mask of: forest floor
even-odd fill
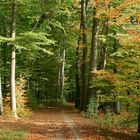
[[[78,111],[72,106],[67,106],[69,107],[49,107],[46,109],[41,109],[37,110],[28,118],[20,118],[16,119],[8,118],[0,118],[0,130],[9,130],[19,131],[21,130],[27,132],[25,140],[133,140],[133,138],[127,133],[123,133],[105,129],[97,127],[97,126],[93,120],[88,119],[83,116],[83,114]],[[8,140],[6,139],[1,139],[0,137],[0,140]],[[21,140],[19,137],[17,140]],[[10,140],[15,140],[11,138]]]

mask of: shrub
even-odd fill
[[[87,107],[87,110],[86,115],[89,119],[90,118],[97,116],[99,104],[99,96],[96,96],[91,98],[89,103]]]
[[[28,107],[27,109],[27,103],[28,101],[26,92],[25,88],[26,84],[26,80],[22,77],[21,77],[17,79],[16,82],[16,97],[17,111],[17,115],[20,116],[26,116],[30,115],[31,111],[30,111]],[[8,94],[6,98],[4,100],[4,111],[6,115],[10,114],[10,94]]]
[[[36,96],[35,98],[35,94],[34,96],[33,94],[29,92],[28,95],[28,107],[32,108],[30,109],[36,109],[39,105],[39,101],[38,103]]]

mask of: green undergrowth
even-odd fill
[[[127,112],[125,111],[118,115],[114,113],[110,110],[106,110],[108,111],[105,113],[99,113],[95,116],[92,118],[95,122],[100,128],[102,130],[103,136],[107,137],[108,140],[116,140],[122,138],[120,139],[136,140],[140,140],[140,135],[136,132],[137,130],[137,115],[135,114],[130,113],[132,112]]]
[[[114,113],[108,110],[105,114],[97,114],[99,115],[95,116],[95,120],[100,127],[102,128],[115,129],[113,128],[118,129],[133,129],[137,127],[137,118],[135,114],[131,114],[130,112],[122,112],[121,114],[117,115]]]
[[[27,132],[20,130],[15,131],[13,130],[0,130],[0,140],[25,140],[27,135]]]

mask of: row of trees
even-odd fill
[[[27,100],[26,104],[31,107],[35,107],[38,105],[47,105],[53,102],[61,102],[65,100],[74,101],[77,108],[88,113],[92,116],[98,113],[99,109],[104,110],[109,106],[116,114],[118,114],[125,110],[130,111],[133,106],[133,113],[137,112],[139,100],[139,78],[140,52],[139,47],[140,43],[139,26],[139,18],[140,4],[139,0],[117,0],[115,1],[105,0],[48,0],[13,0],[9,1],[0,1],[0,18],[2,19],[0,25],[0,41],[1,65],[0,78],[2,82],[0,82],[0,99],[1,115],[3,111],[2,93],[5,101],[10,92],[11,98],[12,115],[17,117],[16,106],[16,96],[15,89],[17,89],[18,91],[15,80],[18,82],[19,78],[25,80],[25,86],[21,85],[23,91],[26,90],[26,94]],[[16,54],[16,69],[15,66],[15,52]]]
[[[1,55],[1,75],[2,83],[1,96],[3,92],[4,102],[10,95],[12,114],[15,118],[17,116],[16,107],[16,97],[19,93],[14,89],[18,90],[16,84],[23,78],[27,83],[20,86],[23,88],[23,94],[26,89],[26,95],[22,95],[28,97],[28,105],[34,108],[34,107],[43,102],[43,104],[49,104],[49,102],[59,101],[64,99],[64,73],[65,57],[65,53],[69,52],[73,52],[74,48],[71,51],[69,47],[66,51],[66,47],[71,46],[71,38],[68,38],[69,35],[73,36],[73,32],[68,34],[66,30],[67,26],[72,26],[70,21],[72,17],[71,14],[72,14],[71,3],[67,1],[62,2],[58,1],[38,1],[34,2],[34,0],[26,1],[22,1],[17,0],[13,1],[1,1],[2,5],[0,7],[2,21],[1,26],[1,35],[0,39],[1,45],[0,51]],[[3,114],[3,108],[1,102],[1,114]],[[11,71],[9,73],[9,66]],[[15,60],[17,65],[15,66]],[[68,68],[67,71],[71,71]],[[70,67],[68,63],[68,67]],[[2,102],[2,95],[1,100]]]
[[[81,1],[81,24],[80,29],[82,33],[80,42],[78,38],[77,57],[77,64],[79,60],[78,52],[80,45],[83,44],[83,57],[82,62],[79,62],[82,67],[81,73],[82,81],[82,90],[81,95],[85,98],[81,99],[82,104],[86,105],[81,105],[81,109],[85,109],[90,97],[95,96],[96,92],[100,92],[106,95],[103,90],[103,89],[107,90],[105,86],[110,86],[109,92],[115,96],[118,96],[119,92],[127,91],[126,84],[129,90],[129,81],[126,83],[125,75],[127,77],[131,73],[130,69],[134,69],[140,64],[136,61],[126,62],[126,60],[131,59],[133,55],[128,51],[133,51],[135,57],[136,54],[134,52],[138,53],[137,49],[139,45],[139,35],[138,30],[139,24],[139,20],[137,15],[139,2],[137,1],[117,1],[113,2],[109,1],[92,1],[94,3],[90,3],[91,1]],[[81,86],[78,82],[80,78],[79,74],[78,65],[77,66],[77,87]],[[76,94],[79,95],[79,88],[77,88]],[[91,41],[91,48],[87,47]],[[104,83],[96,85],[99,81]],[[136,82],[135,84],[130,83],[135,87]],[[115,109],[119,112],[119,108]],[[132,63],[134,63],[133,68],[132,67]],[[125,70],[129,71],[127,74]],[[139,57],[137,54],[137,60]],[[111,83],[105,83],[109,81]],[[124,85],[121,83],[125,82]],[[93,18],[91,21],[91,16]],[[129,44],[128,42],[129,39]]]
[[[117,114],[121,114],[121,110],[132,111],[130,108],[137,108],[139,104],[139,42],[139,20],[138,13],[139,9],[138,7],[140,3],[137,1],[117,1],[113,2],[109,1],[93,1],[92,6],[90,5],[90,1],[86,1],[82,0],[81,3],[81,23],[82,37],[81,41],[83,46],[82,67],[81,73],[80,74],[77,66],[77,78],[76,80],[77,86],[76,94],[81,96],[77,96],[77,104],[78,102],[78,98],[80,98],[80,104],[77,105],[81,110],[88,111],[89,115],[94,115],[98,113],[99,108],[102,110],[108,107],[112,110]],[[81,87],[82,91],[79,93],[80,84],[79,80],[81,76]],[[91,48],[87,47],[89,42],[91,42]],[[93,27],[91,31],[90,25]],[[93,18],[91,22],[91,17]],[[139,127],[138,130],[139,133]]]

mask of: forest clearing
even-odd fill
[[[0,140],[94,140],[140,140],[140,0],[0,0]]]

